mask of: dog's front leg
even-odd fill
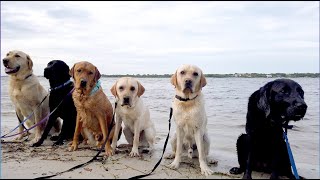
[[[115,115],[116,117],[115,130],[112,141],[112,146],[111,144],[112,150],[112,154],[114,154],[116,149],[118,137],[120,129],[122,123],[122,119],[116,114]]]
[[[102,115],[101,114],[98,118],[100,127],[103,135],[102,143],[104,143],[106,140],[105,148],[105,152],[106,156],[111,156],[112,154],[112,149],[110,143],[109,139],[108,141],[109,128],[106,123],[110,123],[110,127],[111,126],[113,125],[109,122],[106,122],[106,117]]]
[[[132,150],[130,154],[131,157],[140,156],[138,151],[139,143],[140,134],[141,128],[140,130],[141,125],[142,124],[138,123],[142,121],[140,119],[138,120],[134,123],[134,132],[133,145]]]
[[[81,134],[82,124],[81,118],[79,114],[79,113],[77,114],[76,125],[73,139],[72,144],[69,148],[69,151],[73,151],[77,150],[78,146],[79,138],[80,132]]]
[[[42,118],[46,116],[48,114],[44,114],[45,112],[44,113],[44,108],[39,108],[34,110],[34,120],[35,124],[39,123],[42,119]],[[45,123],[42,123],[38,125],[35,129],[35,136],[33,140],[32,144],[37,142],[41,139],[42,133],[42,128],[44,127]],[[49,119],[45,120],[48,121],[48,120]]]
[[[195,134],[195,139],[199,154],[199,161],[201,170],[201,174],[204,174],[206,176],[211,175],[213,172],[209,167],[207,164],[207,158],[205,152],[203,141],[204,141],[204,132],[200,129],[198,129]]]
[[[282,144],[283,143],[284,143],[282,138],[281,136],[274,139],[276,139],[276,140],[272,142],[274,143],[272,147],[273,154],[272,161],[272,172],[270,178],[271,179],[279,179],[279,172],[280,154],[282,149],[279,147],[283,147]],[[281,130],[279,134],[283,134],[281,132]]]
[[[24,119],[24,117],[19,109],[16,109],[16,113],[17,117],[19,120],[19,125]],[[17,138],[15,138],[15,140],[19,140],[18,141],[22,139],[23,137],[27,135],[28,132],[20,134]],[[18,131],[20,133],[24,130],[24,129],[23,125],[20,125]]]
[[[169,165],[169,168],[174,169],[178,169],[180,164],[182,152],[183,145],[184,131],[181,129],[183,128],[177,127],[176,133],[177,139],[177,144],[175,154],[175,158],[173,162]]]
[[[246,162],[246,168],[242,179],[252,179],[252,175],[251,177],[252,171],[252,165],[253,161],[252,158],[254,151],[254,147],[253,149],[254,145],[253,144],[254,142],[250,134],[248,134],[247,141],[248,141],[247,144],[249,145],[248,150],[249,148],[248,157],[248,158]]]

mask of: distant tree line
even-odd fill
[[[263,73],[236,73],[232,74],[205,74],[206,77],[221,78],[232,78],[230,77],[246,78],[291,78],[307,77],[314,78],[318,78],[320,77],[320,73],[271,73],[267,74]],[[128,77],[145,78],[169,78],[173,75],[171,74],[165,74],[161,75],[155,74],[134,74],[136,75],[130,74],[122,75],[118,74],[112,75],[108,75],[102,74],[102,77],[125,77],[130,76]]]

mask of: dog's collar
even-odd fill
[[[98,91],[101,86],[101,84],[100,80],[98,80],[95,86],[90,93],[90,96],[94,94]]]
[[[32,76],[32,74],[29,74],[29,75],[25,77],[25,80]]]
[[[73,82],[69,79],[68,81],[58,86],[53,88],[49,88],[49,92],[60,89],[61,88]]]
[[[198,95],[191,99],[187,98],[183,98],[177,95],[176,94],[175,98],[181,101],[186,101],[193,100],[198,97]]]

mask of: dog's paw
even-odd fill
[[[78,144],[73,142],[72,144],[68,149],[69,151],[73,151],[77,150],[78,146]]]
[[[29,135],[31,133],[25,132],[19,135],[19,136],[14,139],[14,141],[21,142],[23,138]]]
[[[38,147],[42,145],[43,141],[39,141],[37,142],[32,144],[31,147]]]
[[[54,146],[59,146],[64,144],[64,142],[60,140],[56,141],[53,145]]]
[[[110,148],[111,149],[106,149],[105,152],[106,156],[110,157],[111,156],[114,154],[112,149]]]
[[[174,159],[175,157],[175,153],[169,153],[165,155],[164,158],[167,159]]]
[[[179,162],[175,161],[172,162],[172,163],[167,166],[171,169],[178,169],[180,164]]]
[[[37,136],[30,142],[33,144],[39,142],[41,138],[41,136]]]
[[[132,149],[132,150],[129,155],[132,157],[139,157],[140,155],[138,151],[138,149]]]
[[[17,141],[21,141],[22,140],[24,136],[22,135],[20,135],[13,140]]]
[[[53,136],[49,138],[51,139],[50,140],[52,141],[56,141],[61,137],[57,136]]]
[[[229,172],[231,174],[237,174],[235,175],[240,174],[244,171],[238,167],[234,167],[230,169]]]
[[[200,165],[201,170],[201,174],[205,175],[206,176],[212,175],[213,173],[213,171],[206,165],[202,166],[202,168]]]

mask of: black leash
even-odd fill
[[[135,176],[128,179],[137,179],[145,177],[151,175],[156,169],[160,164],[163,158],[163,156],[165,152],[169,137],[171,126],[171,119],[173,110],[174,109],[170,108],[169,124],[169,131],[166,139],[165,142],[162,155],[161,157],[154,167],[150,173],[142,175]]]
[[[46,176],[35,178],[36,179],[45,179],[57,176],[58,175],[60,175],[64,173],[72,171],[81,167],[85,166],[89,164],[95,160],[97,160],[97,158],[102,151],[104,147],[108,140],[108,138],[112,129],[113,121],[114,123],[115,112],[117,105],[117,103],[115,103],[115,106],[113,115],[112,119],[111,124],[109,127],[109,129],[107,137],[97,154],[90,160],[86,162],[73,167],[65,171],[57,173],[53,175]]]

